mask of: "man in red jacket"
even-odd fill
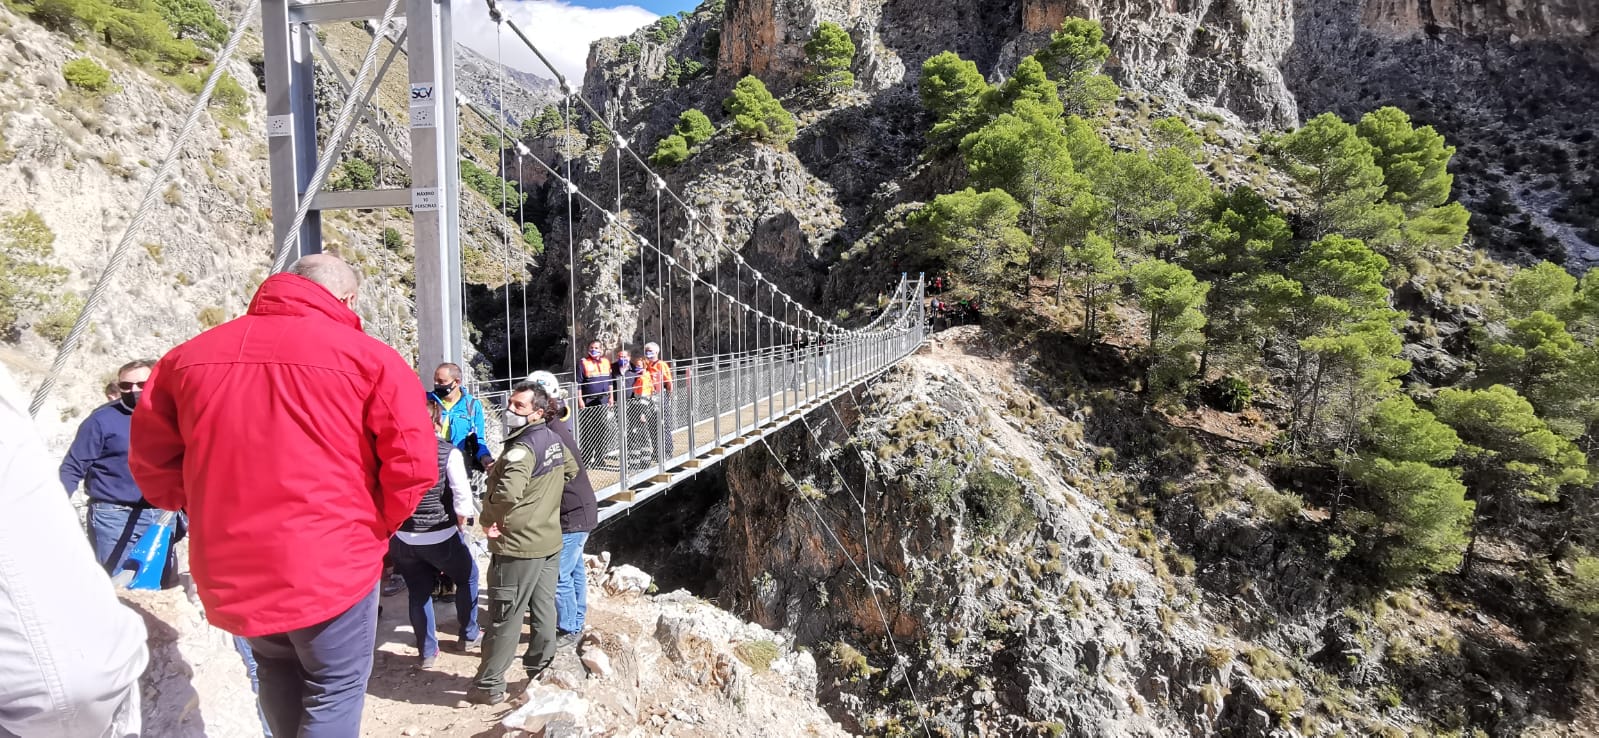
[[[191,569],[211,623],[247,638],[258,664],[259,701],[274,735],[310,738],[357,736],[375,645],[378,585],[389,538],[413,512],[422,494],[437,482],[436,443],[418,377],[396,351],[364,333],[351,306],[359,288],[356,272],[334,256],[302,257],[288,273],[271,276],[259,288],[246,315],[204,333],[172,350],[157,363],[132,421],[130,467],[149,503],[167,510],[186,509],[190,519]]]

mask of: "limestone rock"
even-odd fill
[[[622,565],[611,571],[603,586],[605,591],[610,595],[641,594],[647,592],[652,583],[652,578],[644,572],[630,565]]]
[[[526,702],[520,707],[505,716],[500,723],[503,728],[525,730],[537,735],[552,723],[559,721],[571,724],[573,728],[582,725],[588,715],[589,702],[575,691],[541,684],[528,690],[525,696]]]
[[[606,678],[612,675],[614,671],[609,658],[603,650],[596,648],[584,650],[580,657],[582,663],[589,673],[602,679]]]

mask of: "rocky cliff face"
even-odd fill
[[[1363,0],[1361,12],[1361,25],[1368,31],[1397,40],[1424,37],[1436,37],[1448,33],[1514,43],[1542,41],[1577,45],[1591,52],[1596,50],[1593,35],[1599,28],[1599,6],[1584,0],[1488,0],[1473,2],[1458,0]]]
[[[1385,104],[1406,109],[1418,122],[1433,125],[1459,149],[1456,165],[1458,197],[1474,211],[1473,232],[1482,246],[1514,260],[1549,259],[1585,268],[1599,260],[1599,206],[1594,205],[1595,184],[1599,184],[1599,127],[1587,111],[1599,92],[1599,5],[1581,0],[1492,0],[1484,3],[1446,0],[1297,0],[1294,4],[1293,43],[1282,65],[1304,116],[1330,110],[1348,119]]]
[[[792,86],[803,74],[803,44],[820,21],[833,21],[850,30],[861,53],[861,83],[869,91],[913,84],[923,60],[944,50],[953,50],[974,61],[989,76],[1001,75],[1045,42],[1066,16],[1091,17],[1103,23],[1114,55],[1108,68],[1123,86],[1169,98],[1175,104],[1188,102],[1230,111],[1248,123],[1283,126],[1295,121],[1295,105],[1277,68],[1291,38],[1292,16],[1277,0],[1219,0],[1173,3],[1162,0],[1008,0],[1004,2],[895,2],[880,0],[729,0],[723,33],[718,78],[730,81],[751,73],[782,90]]]

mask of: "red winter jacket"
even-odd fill
[[[147,500],[159,508],[189,512],[191,569],[210,620],[226,631],[249,637],[281,633],[321,623],[340,614],[370,593],[379,580],[389,538],[414,510],[422,494],[438,481],[437,445],[418,377],[395,350],[362,332],[359,318],[322,286],[297,275],[278,274],[263,282],[246,314],[172,349],[156,366],[132,420],[130,467]]]

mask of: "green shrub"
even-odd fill
[[[383,232],[382,237],[383,246],[388,250],[394,253],[398,254],[402,252],[405,245],[402,236],[398,230],[393,227],[386,227]]]
[[[56,344],[62,343],[74,324],[85,303],[84,299],[74,294],[67,294],[61,301],[57,309],[35,322],[32,327],[37,334]]]
[[[808,65],[812,68],[807,77],[809,83],[830,92],[836,92],[853,86],[854,78],[850,71],[856,49],[848,33],[836,23],[822,22],[804,47]]]
[[[968,477],[965,494],[968,516],[975,530],[984,534],[997,534],[1007,531],[1017,522],[1025,517],[1026,511],[1020,484],[1014,479],[991,469],[977,469]]]
[[[525,200],[525,196],[517,185],[501,178],[492,172],[476,165],[469,160],[463,159],[459,162],[461,179],[495,206],[499,208],[503,204],[503,210],[509,214],[519,211]]]
[[[619,48],[618,53],[619,59],[626,62],[636,61],[640,57],[642,49],[638,43],[630,41],[622,44]]]
[[[665,43],[680,30],[681,25],[679,20],[674,16],[669,15],[661,18],[653,25],[647,33],[647,38],[657,44]]]
[[[64,63],[62,67],[62,73],[65,80],[70,86],[83,91],[93,93],[102,93],[108,91],[111,87],[109,71],[91,58],[81,57]]]
[[[37,21],[53,30],[74,35],[88,33],[96,35],[108,46],[122,52],[137,64],[152,64],[161,72],[174,75],[188,71],[189,66],[207,57],[192,40],[180,37],[164,16],[160,3],[150,0],[37,0],[27,12]]]
[[[660,140],[652,157],[652,162],[660,166],[671,167],[680,164],[689,157],[689,146],[682,136],[674,133]]]
[[[746,76],[738,82],[730,96],[723,101],[724,110],[733,116],[733,127],[744,137],[772,144],[785,144],[795,138],[797,127],[794,118],[770,92],[760,80],[753,76]]]
[[[541,255],[545,249],[544,241],[541,233],[535,224],[529,223],[523,224],[523,240],[529,252],[535,256]]]
[[[336,190],[360,190],[371,189],[375,183],[376,173],[373,165],[360,158],[352,156],[339,164],[341,173],[333,179],[332,188]]]
[[[674,129],[675,133],[683,137],[688,146],[697,147],[711,138],[715,133],[715,128],[709,118],[701,111],[693,107],[681,113]]]
[[[1246,381],[1236,376],[1228,375],[1204,386],[1203,399],[1208,405],[1224,412],[1237,413],[1248,408],[1253,398],[1253,387]]]
[[[248,98],[245,90],[231,75],[224,73],[219,79],[216,87],[213,92],[211,103],[220,107],[227,114],[235,118],[241,118],[247,111],[246,103]]]
[[[1244,494],[1258,514],[1276,524],[1281,524],[1300,513],[1304,506],[1303,501],[1298,495],[1278,491],[1258,485],[1247,485],[1244,490]]]
[[[17,321],[23,314],[43,307],[66,277],[66,270],[51,265],[55,235],[37,212],[30,209],[0,219],[0,336],[9,335],[16,329]]]

